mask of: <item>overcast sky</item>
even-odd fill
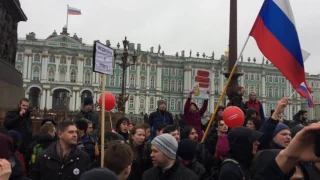
[[[19,37],[24,37],[27,33],[32,32],[36,33],[37,38],[42,39],[47,38],[55,29],[59,34],[66,23],[67,5],[80,9],[82,12],[82,16],[69,16],[69,26],[68,31],[73,35],[74,33],[83,38],[83,43],[92,44],[93,40],[98,39],[103,42],[109,39],[113,47],[127,36],[129,41],[136,44],[140,42],[143,50],[149,50],[151,46],[155,46],[155,52],[160,43],[166,54],[174,54],[183,50],[188,54],[191,48],[193,52],[194,57],[197,51],[201,54],[204,52],[209,55],[215,50],[215,57],[219,59],[227,48],[228,44],[229,12],[229,0],[20,0],[23,9],[28,18],[28,22],[23,22],[19,24]],[[311,53],[311,55],[305,65],[306,71],[313,74],[319,74],[320,56],[320,51],[319,47],[320,37],[320,13],[319,9],[320,5],[320,0],[291,0],[291,5],[293,10],[302,48]],[[238,51],[239,53],[245,41],[264,0],[238,0]],[[244,52],[244,58],[255,57],[261,63],[262,56],[253,38],[250,38],[249,42]]]

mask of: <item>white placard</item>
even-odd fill
[[[95,43],[94,65],[93,70],[96,72],[98,72],[109,75],[113,75],[113,67],[114,63],[113,60],[114,54],[114,50],[98,42]]]

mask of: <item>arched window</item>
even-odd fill
[[[259,96],[260,96],[260,84],[257,84],[256,87],[256,95]]]
[[[170,92],[171,91],[175,91],[175,84],[176,86],[175,80],[171,80]]]
[[[66,64],[66,56],[61,56],[60,60],[60,64]]]
[[[270,86],[268,92],[268,96],[271,97],[273,96],[273,91],[272,93],[273,89],[272,86]]]
[[[168,79],[164,79],[163,84],[163,89],[164,91],[168,91],[169,90],[168,86],[169,84]]]
[[[55,69],[52,67],[50,67],[48,73],[48,81],[53,82],[54,81]]]
[[[151,76],[150,83],[150,88],[153,89],[155,88],[155,77],[153,76]]]
[[[131,65],[130,68],[130,70],[134,70],[132,71],[136,70],[136,65]]]
[[[50,55],[49,62],[51,63],[55,63],[55,56],[54,55]]]
[[[130,87],[135,87],[135,75],[133,74],[131,74],[130,79]]]
[[[134,97],[132,96],[130,96],[129,101],[129,108],[133,108],[134,106]]]
[[[141,71],[146,71],[146,65],[145,64],[141,64]]]
[[[155,105],[154,97],[150,97],[150,105],[149,103],[150,109],[154,109],[154,103]]]
[[[277,75],[275,78],[274,76],[274,82],[277,83],[279,82]]]
[[[258,73],[256,76],[256,80],[259,81],[260,81],[260,75]]]
[[[70,82],[72,83],[76,83],[77,78],[77,74],[75,69],[72,69],[70,76]]]
[[[275,97],[279,97],[279,89],[277,85],[275,88],[275,93],[274,91]]]
[[[281,79],[282,84],[283,83],[285,83],[285,78],[283,76]]]
[[[281,90],[281,96],[284,97],[285,97],[285,87],[282,87]]]
[[[33,74],[32,72],[33,76],[32,74],[33,78],[32,79],[36,81],[39,81],[40,79],[40,70],[38,66],[35,66],[33,69]]]
[[[151,67],[151,72],[155,72],[155,65],[151,65],[151,66],[150,69]]]
[[[146,80],[145,76],[141,76],[140,81],[141,79],[140,84],[141,82],[141,87],[142,89],[146,87]]]
[[[142,97],[140,100],[140,109],[144,109],[145,107],[145,101]]]
[[[177,111],[181,111],[181,102],[179,100],[177,103]]]
[[[91,84],[91,71],[87,70],[85,73],[84,82],[86,84]]]
[[[76,57],[72,57],[71,62],[72,65],[77,65],[77,61]]]
[[[182,92],[183,91],[182,88],[182,83],[180,79],[178,82],[178,92]]]
[[[273,77],[271,76],[269,76],[269,82],[272,83],[273,79]]]
[[[175,99],[171,99],[170,102],[170,110],[173,111],[175,110]]]
[[[250,87],[250,92],[248,93],[255,92],[254,88],[254,84],[251,84]]]
[[[111,86],[115,86],[115,79],[114,75],[110,75],[112,76],[109,76],[109,85]]]
[[[249,75],[247,74],[245,74],[245,80],[248,80],[249,79]]]
[[[60,82],[65,82],[66,80],[66,70],[63,68],[61,68],[60,71],[60,79],[59,77]]]
[[[20,73],[22,73],[22,69],[21,65],[17,65],[16,68]]]
[[[254,80],[254,73],[251,73],[251,80]]]
[[[167,76],[169,75],[169,71],[166,67],[166,69],[164,69],[164,75]]]
[[[85,66],[91,66],[91,59],[89,58],[88,57],[85,61]]]
[[[18,54],[17,59],[17,61],[22,61],[22,54]]]
[[[34,57],[34,62],[40,62],[40,55],[39,54],[35,54]]]

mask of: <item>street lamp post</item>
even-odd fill
[[[125,113],[125,104],[128,99],[129,95],[125,96],[125,81],[126,69],[130,66],[135,64],[138,56],[137,57],[136,53],[134,49],[133,55],[130,54],[128,48],[129,42],[127,39],[127,37],[126,36],[124,41],[123,39],[123,52],[121,55],[121,61],[120,63],[116,63],[122,68],[122,86],[121,93],[118,97],[118,102],[117,100],[118,107],[118,111],[121,112]],[[115,53],[115,59],[118,54]]]

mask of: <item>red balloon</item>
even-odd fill
[[[238,126],[243,126],[244,120],[245,119],[243,111],[238,107],[236,106],[229,106],[223,111],[223,115],[222,116],[225,123],[228,127],[232,128]]]
[[[106,111],[110,111],[114,108],[116,104],[116,100],[115,96],[111,93],[109,92],[105,92],[105,109]],[[99,99],[99,104],[101,108],[102,106],[102,94]]]

